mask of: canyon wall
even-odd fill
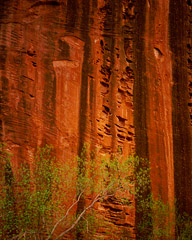
[[[48,0],[37,1],[31,0],[8,0],[0,2],[0,98],[0,142],[7,142],[8,150],[14,154],[13,164],[16,168],[23,161],[30,165],[37,147],[46,144],[52,144],[56,151],[57,158],[63,161],[80,154],[83,144],[88,141],[91,149],[97,149],[99,155],[116,153],[120,148],[124,157],[136,152],[138,156],[148,158],[151,164],[152,193],[158,198],[159,194],[165,202],[173,203],[175,197],[181,210],[192,215],[192,193],[191,189],[192,173],[191,139],[192,91],[192,0],[167,1],[161,0],[61,0],[52,1]],[[113,225],[118,227],[120,231],[113,235],[113,239],[121,239],[121,232],[133,228],[139,219],[134,209],[122,208],[120,203],[113,202],[102,208],[107,220]],[[104,233],[105,240],[110,233]]]

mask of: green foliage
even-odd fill
[[[52,213],[55,209],[52,199],[52,195],[56,193],[56,188],[57,180],[58,176],[54,164],[54,157],[52,157],[51,152],[52,148],[46,145],[44,148],[38,149],[33,163],[30,170],[28,163],[22,163],[16,173],[17,183],[16,190],[18,194],[17,201],[19,220],[19,229],[22,229],[23,233],[27,234],[28,238],[36,234],[40,236],[47,233],[47,228],[52,222]]]
[[[177,205],[176,201],[173,207],[168,202],[166,203],[162,200],[160,195],[158,199],[154,200],[151,193],[151,197],[144,203],[144,206],[146,202],[146,205],[150,206],[151,211],[149,211],[146,220],[147,221],[142,224],[142,222],[139,227],[141,227],[144,232],[148,226],[149,227],[150,225],[150,234],[148,234],[146,239],[167,239],[188,240],[192,239],[192,229],[191,218],[188,214],[184,212],[180,215],[175,207]],[[148,222],[149,220],[150,218],[150,223]],[[140,239],[144,239],[143,237]]]
[[[16,211],[16,203],[14,190],[13,185],[14,187],[15,180],[12,172],[10,160],[11,155],[9,153],[6,149],[6,145],[1,143],[0,148],[0,187],[1,185],[0,192],[0,210],[1,214],[0,229],[0,237],[1,239],[4,234],[5,231],[7,236],[17,233],[18,223],[18,221]],[[3,223],[8,223],[6,224]]]
[[[191,216],[190,216],[186,213],[179,213],[178,209],[176,209],[176,225],[175,223],[176,229],[175,227],[176,232],[177,240],[188,240],[192,239],[192,220]],[[177,206],[177,203],[176,204]]]
[[[169,203],[164,203],[161,198],[154,199],[151,193],[150,170],[150,164],[148,160],[139,158],[134,156],[130,156],[124,159],[120,153],[107,157],[99,157],[85,145],[80,156],[61,162],[55,159],[53,148],[47,145],[38,149],[31,164],[24,161],[16,168],[12,166],[12,157],[6,149],[6,145],[2,144],[0,147],[0,203],[0,239],[51,239],[54,234],[54,239],[61,239],[62,236],[70,232],[84,236],[86,235],[86,239],[97,239],[97,230],[105,226],[105,230],[107,229],[111,230],[105,219],[98,215],[94,208],[96,202],[104,203],[109,199],[115,198],[124,205],[130,206],[132,204],[130,199],[134,196],[136,200],[137,213],[141,220],[136,227],[139,234],[140,239],[172,239],[172,230],[175,224],[169,216],[174,215],[176,210],[171,208]],[[176,234],[178,240],[183,240],[192,239],[192,230],[190,217],[186,214],[176,214]],[[55,236],[55,231],[59,226],[64,230],[60,235]],[[125,232],[125,239],[128,238],[129,232]]]
[[[139,235],[139,239],[168,239],[172,239],[174,230],[175,223],[174,218],[174,208],[169,205],[171,204],[167,203],[164,203],[164,202],[159,195],[159,199],[154,199],[152,195],[153,194],[149,194],[147,198],[142,200],[140,203],[140,207],[139,211],[143,211],[144,215],[143,218],[145,221],[139,223],[137,227],[139,231],[139,233],[144,235]]]
[[[136,200],[136,211],[140,220],[137,224],[136,228],[138,233],[137,236],[138,239],[146,240],[161,239],[168,239],[187,240],[192,239],[192,230],[191,217],[186,213],[179,214],[175,206],[177,206],[176,199],[174,204],[167,202],[163,201],[162,197],[154,198],[151,190],[150,169],[150,164],[148,160],[136,157],[134,161],[135,173],[134,175],[135,183],[134,195]]]
[[[2,219],[3,227],[1,227],[1,235],[9,239],[9,236],[14,236],[18,239],[33,239],[37,238],[43,239],[49,232],[53,224],[54,215],[59,211],[61,215],[64,211],[61,207],[62,199],[64,196],[62,188],[63,181],[63,175],[58,164],[56,162],[52,154],[52,147],[46,145],[45,147],[38,149],[33,162],[30,166],[26,163],[22,163],[13,173],[12,171],[13,167],[11,166],[10,155],[5,149],[5,145],[1,145],[0,151],[1,171],[1,197],[0,208]]]

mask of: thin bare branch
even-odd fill
[[[87,234],[89,231],[89,224],[87,219],[83,217],[82,218],[86,221],[87,229]]]
[[[84,191],[84,189],[79,195],[76,201],[74,202],[73,203],[68,209],[66,213],[63,217],[63,218],[60,219],[54,226],[51,232],[46,240],[49,240],[57,227],[59,224],[60,223],[63,221],[64,221],[64,220],[68,215],[70,211],[79,201]]]
[[[107,194],[107,193],[103,195],[100,198],[101,193],[101,192],[97,194],[92,202],[89,206],[84,209],[75,221],[71,226],[72,227],[70,227],[58,236],[55,240],[57,240],[62,237],[62,236],[66,234],[74,228],[78,223],[83,216],[88,210],[94,206],[94,204],[100,200],[105,199],[103,198],[114,196],[115,194],[116,193],[111,194]],[[106,192],[105,190],[104,192]]]

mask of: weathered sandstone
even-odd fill
[[[172,204],[176,196],[181,213],[184,210],[192,216],[192,146],[191,132],[192,110],[192,5],[191,0],[176,1],[172,0],[70,0],[10,0],[0,2],[0,141],[7,143],[10,152],[14,154],[13,164],[16,168],[22,162],[30,163],[33,158],[36,148],[45,144],[53,144],[59,161],[64,161],[80,153],[84,142],[90,143],[91,150],[97,148],[99,155],[116,153],[120,148],[124,156],[134,153],[150,160],[151,170],[152,191],[155,197],[161,196],[163,200]],[[96,205],[98,213],[105,215],[107,220],[116,231],[111,235],[104,230],[99,234],[105,238],[121,239],[126,236],[126,231],[134,232],[133,228],[139,219],[134,209],[124,206],[115,200]],[[132,200],[134,207],[136,201]]]

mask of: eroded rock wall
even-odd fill
[[[136,152],[138,156],[145,157],[150,160],[151,174],[151,190],[155,199],[161,197],[164,202],[169,202],[172,206],[174,202],[174,178],[173,155],[173,146],[172,113],[172,66],[171,53],[169,43],[169,1],[142,1],[137,3],[138,16],[135,29],[138,29],[135,40],[135,73],[134,96],[134,122],[136,137]],[[136,214],[136,222],[141,221],[141,214]],[[173,216],[169,216],[173,222],[174,220]],[[138,239],[142,239],[142,236],[138,235]],[[138,203],[138,208],[140,207]]]
[[[37,147],[46,143],[51,144],[55,147],[57,157],[63,162],[80,153],[84,142],[90,143],[91,150],[97,148],[100,155],[115,153],[120,149],[125,157],[133,152],[142,157],[146,157],[151,163],[152,192],[156,196],[160,195],[164,201],[172,202],[175,197],[179,199],[179,204],[184,206],[184,210],[191,214],[191,165],[191,124],[192,58],[191,14],[192,8],[191,0],[182,1],[146,0],[57,0],[53,1],[12,0],[1,2],[0,30],[0,73],[1,77],[0,88],[1,92],[0,113],[0,140],[7,143],[9,149],[14,155],[14,167],[24,161],[30,165]],[[121,233],[131,229],[135,224],[135,208],[131,209],[122,206],[117,200],[98,206],[98,212],[103,213],[114,228],[117,226],[119,230],[111,236],[115,239],[120,239]],[[101,235],[107,239],[108,233],[103,228]]]
[[[46,143],[51,144],[55,147],[57,157],[61,162],[66,161],[81,152],[84,142],[90,143],[91,149],[97,148],[99,154],[110,154],[120,149],[126,156],[134,151],[133,100],[133,89],[134,75],[132,65],[132,43],[134,10],[132,4],[126,1],[91,1],[87,0],[59,1],[13,1],[2,2],[1,13],[1,81],[2,98],[1,107],[1,141],[7,142],[9,150],[14,154],[13,164],[16,168],[23,161],[30,165],[37,147]],[[114,203],[106,204],[102,206],[101,214],[105,214],[112,227],[118,226],[119,234],[130,226],[134,226],[134,211],[121,206],[120,202],[114,200]],[[103,236],[107,235],[105,228]],[[126,30],[131,27],[131,31]]]

